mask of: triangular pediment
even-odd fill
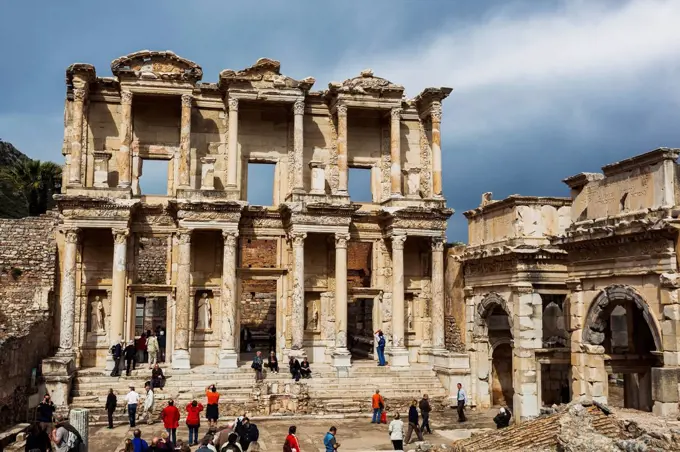
[[[180,57],[171,51],[155,51],[143,50],[118,58],[111,63],[111,69],[113,74],[119,78],[126,77],[153,80],[176,80],[196,82],[202,78],[203,73],[201,67],[197,64],[189,60]]]
[[[292,78],[281,74],[280,69],[280,62],[269,58],[260,58],[254,65],[239,71],[228,69],[223,70],[220,74],[220,86],[227,88],[230,86],[235,86],[241,88],[248,88],[256,90],[275,90],[298,89],[304,91],[308,91],[314,83],[315,79],[311,77],[306,78],[302,80],[296,80]]]

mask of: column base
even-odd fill
[[[389,358],[389,363],[390,367],[406,367],[410,366],[409,357],[409,351],[405,348],[395,348],[389,350],[388,354]]]
[[[174,350],[172,357],[172,369],[185,369],[187,370],[191,368],[190,361],[190,356],[187,350]]]
[[[218,367],[221,369],[234,369],[238,368],[238,353],[232,350],[224,350],[219,353],[219,362]]]
[[[71,357],[56,357],[44,359],[42,362],[43,373],[45,378],[45,383],[47,392],[56,406],[60,409],[68,409],[69,399],[72,382],[72,378],[75,371],[75,360]]]
[[[300,360],[307,358],[306,352],[302,349],[289,349],[288,352],[287,356],[290,357]]]
[[[351,367],[351,353],[345,348],[340,349],[336,349],[332,355],[333,359],[333,366],[337,368],[347,368]]]
[[[678,403],[672,402],[663,402],[655,401],[653,407],[653,413],[658,416],[677,416],[678,412],[679,412],[678,407]]]
[[[109,374],[113,371],[115,363],[115,361],[112,355],[108,354],[106,357],[105,369],[105,373],[109,373]]]

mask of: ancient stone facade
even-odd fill
[[[245,70],[222,70],[217,83],[203,83],[201,67],[170,52],[139,51],[112,61],[113,77],[97,77],[94,66],[76,63],[68,68],[63,151],[66,160],[63,194],[57,199],[61,218],[59,352],[45,363],[57,400],[67,404],[69,377],[76,368],[112,366],[109,349],[115,341],[134,339],[141,331],[139,325],[167,327],[167,358],[176,370],[203,364],[231,370],[240,363],[240,327],[275,329],[278,356],[299,355],[343,369],[352,365],[348,334],[383,329],[387,334],[389,363],[396,368],[447,357],[444,336],[444,233],[452,210],[447,209],[441,186],[441,102],[450,94],[451,88],[428,88],[413,99],[403,98],[404,88],[367,72],[321,91],[312,91],[314,78],[295,80],[280,73],[280,63],[264,58]],[[272,205],[256,206],[248,204],[248,190],[256,190],[259,182],[248,178],[248,164],[271,164],[274,168]],[[166,191],[157,196],[141,192],[146,163],[154,160],[167,161]],[[351,168],[370,169],[372,202],[353,203],[347,177]],[[151,299],[160,306],[149,323],[144,305]],[[347,310],[349,304],[369,301],[371,308]],[[359,314],[363,328],[356,331]]]
[[[471,362],[470,402],[477,406],[510,405],[517,420],[538,416],[541,407],[583,397],[604,403],[622,380],[623,406],[663,414],[677,414],[679,398],[680,306],[678,299],[678,235],[679,173],[676,161],[680,150],[663,148],[603,167],[603,173],[582,173],[564,180],[571,190],[571,198],[549,198],[513,196],[497,202],[486,192],[479,208],[465,213],[469,223],[470,246],[451,254],[455,265],[463,266],[464,299],[453,282],[446,283],[455,304],[465,304],[465,344]],[[461,270],[446,272],[450,280],[459,280]]]

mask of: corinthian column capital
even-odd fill
[[[65,237],[65,239],[66,243],[77,244],[80,236],[80,229],[78,228],[69,228],[62,231]]]
[[[397,107],[391,109],[390,113],[393,120],[400,120],[401,118],[402,109]]]
[[[183,94],[181,97],[181,102],[183,107],[191,107],[193,103],[193,96],[190,94]]]
[[[432,251],[435,252],[441,252],[443,251],[445,247],[446,239],[445,237],[434,237],[431,239]]]
[[[347,115],[348,108],[347,106],[343,104],[340,104],[336,106],[336,111],[338,116],[341,116],[346,117]]]
[[[293,105],[293,110],[295,115],[302,115],[304,114],[305,104],[303,100],[296,100]]]
[[[239,102],[240,101],[236,98],[229,97],[227,103],[228,101],[228,105],[229,111],[234,111],[234,112],[238,111]]]
[[[84,102],[87,93],[86,89],[82,88],[74,88],[73,90],[73,94],[74,100],[80,102]]]
[[[431,110],[430,113],[433,121],[441,122],[442,116],[442,106],[440,102],[433,102],[431,106]]]
[[[114,238],[114,243],[117,244],[123,244],[127,242],[127,238],[129,234],[129,229],[125,228],[115,228],[117,229],[112,229],[112,231]]]
[[[347,244],[350,238],[350,234],[348,233],[335,233],[335,245],[336,249],[339,248],[347,248]]]
[[[121,91],[121,104],[129,105],[132,103],[133,97],[133,93],[130,91]]]
[[[392,235],[391,239],[392,241],[392,248],[394,249],[403,250],[404,248],[404,244],[406,240],[407,236],[404,234],[401,234],[397,235]]]
[[[237,242],[237,239],[239,235],[238,231],[231,231],[223,230],[222,233],[225,245],[231,247],[235,247]]]
[[[191,231],[185,230],[187,231],[180,231],[178,234],[179,241],[180,245],[184,245],[192,243],[191,242]]]
[[[300,247],[304,246],[304,241],[307,236],[307,232],[292,232],[288,234],[289,239],[293,244],[294,247]]]

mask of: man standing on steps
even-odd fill
[[[459,419],[459,422],[466,422],[466,417],[464,412],[464,408],[466,403],[466,394],[462,387],[462,383],[458,383],[457,386],[458,391],[457,394],[457,411]]]
[[[124,343],[122,339],[120,339],[119,342],[114,345],[111,350],[112,356],[114,360],[114,366],[110,375],[112,377],[116,376],[120,376],[120,367],[121,361],[123,354],[123,347]]]
[[[129,423],[130,427],[135,427],[136,423],[136,414],[137,408],[140,398],[139,394],[135,392],[135,388],[132,386],[130,386],[130,391],[125,397],[128,413],[129,419]]]
[[[426,430],[428,434],[432,434],[432,432],[429,423],[429,416],[431,408],[427,394],[424,394],[423,397],[419,403],[419,406],[422,418],[421,432],[424,434]]]
[[[146,418],[147,424],[153,424],[153,415],[154,411],[155,395],[149,383],[145,384],[146,395],[143,407],[143,414]]]
[[[376,346],[378,357],[378,362],[379,360],[378,366],[385,366],[386,364],[384,352],[385,346],[385,338],[383,333],[381,330],[377,330],[375,336]]]
[[[380,394],[379,390],[376,389],[375,393],[372,397],[372,402],[373,414],[372,423],[380,424],[381,420],[381,414],[384,407],[384,399]]]

